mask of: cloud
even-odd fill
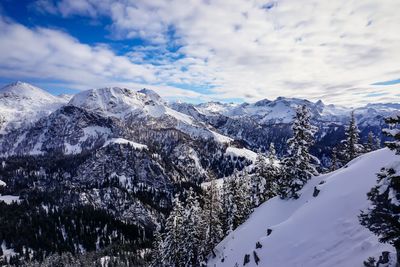
[[[287,96],[307,98],[313,100],[322,99],[327,102],[351,105],[372,101],[388,100],[399,101],[398,88],[394,86],[386,87],[372,84],[376,82],[397,79],[400,75],[400,36],[396,33],[400,27],[400,2],[393,0],[338,1],[296,0],[258,1],[232,0],[228,3],[224,0],[173,0],[169,1],[123,0],[63,0],[50,2],[48,12],[68,16],[108,17],[111,21],[109,28],[113,37],[123,39],[140,38],[148,43],[150,50],[145,47],[132,47],[132,51],[126,55],[118,57],[109,50],[97,47],[85,47],[90,51],[82,54],[104,54],[104,59],[90,67],[93,78],[112,82],[111,76],[129,79],[130,75],[144,83],[166,86],[172,84],[208,88],[207,93],[218,98],[242,98],[251,101],[267,97]],[[32,33],[48,40],[47,29],[33,29]],[[60,33],[71,45],[82,46],[78,41]],[[173,42],[179,48],[172,53],[168,46]],[[73,73],[78,64],[71,64],[69,74]],[[122,61],[122,64],[104,63],[108,61]],[[70,55],[70,58],[77,57],[81,58],[85,55]],[[158,56],[148,58],[149,54]],[[46,1],[40,0],[41,6]]]

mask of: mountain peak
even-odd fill
[[[150,89],[144,88],[140,90],[137,92],[144,94],[149,98],[154,101],[158,101],[162,100],[161,96],[154,91]]]
[[[12,95],[24,98],[49,100],[53,101],[57,99],[57,97],[51,94],[44,90],[25,82],[17,81],[7,85],[0,89],[0,94]]]

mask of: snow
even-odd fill
[[[153,91],[147,89],[143,89],[139,91],[135,91],[127,88],[111,87],[109,88],[93,89],[82,92],[76,95],[70,100],[69,104],[97,112],[107,116],[111,116],[123,119],[132,114],[138,114],[141,116],[149,116],[155,118],[167,115],[188,124],[193,124],[193,119],[189,116],[176,111],[166,106],[166,103]]]
[[[0,257],[1,260],[1,257],[4,257],[8,262],[10,258],[10,257],[16,255],[15,251],[12,249],[8,249],[6,246],[5,242],[4,240],[1,244],[1,248],[3,252],[3,256],[1,256]]]
[[[148,149],[147,145],[145,145],[138,143],[122,138],[113,138],[109,140],[108,140],[104,143],[103,147],[105,147],[111,144],[128,144],[135,148],[136,149],[140,150],[143,149]]]
[[[83,135],[75,145],[72,145],[68,143],[64,143],[65,150],[64,153],[67,154],[78,154],[82,152],[82,146],[81,148],[82,143],[86,141],[90,138],[94,138],[106,137],[110,135],[112,131],[108,128],[99,126],[90,126],[83,128],[84,135],[83,133]]]
[[[5,187],[6,185],[6,183],[1,180],[0,181],[0,187]]]
[[[378,257],[383,250],[394,251],[391,246],[379,243],[377,238],[370,231],[359,224],[358,216],[361,210],[366,209],[369,205],[366,194],[376,183],[376,174],[382,167],[399,159],[393,152],[387,149],[382,149],[364,155],[350,162],[348,166],[331,173],[312,178],[308,184],[301,190],[301,197],[296,200],[281,200],[278,196],[263,204],[253,212],[248,220],[229,235],[216,247],[217,258],[210,259],[209,266],[234,266],[236,262],[242,267],[245,254],[249,254],[251,261],[245,266],[256,266],[253,256],[254,250],[261,260],[258,266],[284,267],[305,266],[334,267],[338,266],[345,267],[363,266],[362,262],[371,256]],[[317,197],[313,197],[314,186],[318,186],[321,191]],[[256,249],[256,242],[262,243],[262,248]],[[267,229],[272,229],[272,233],[267,237]],[[221,263],[222,257],[226,259]]]
[[[39,88],[27,83],[17,82],[6,86],[0,89],[0,134],[8,132],[11,129],[18,128],[36,121],[42,117],[46,116],[60,107],[65,104],[67,99],[55,96]]]
[[[211,134],[212,134],[215,141],[222,143],[231,143],[229,142],[233,141],[233,139],[229,137],[225,136],[214,131],[210,130]]]
[[[14,202],[18,202],[17,203],[20,201],[19,196],[7,195],[0,195],[0,200],[1,202],[5,202],[6,204],[10,204]]]
[[[246,158],[250,160],[254,163],[255,162],[257,157],[257,153],[245,148],[239,148],[228,146],[225,153],[226,155],[230,155],[234,157],[242,157]]]

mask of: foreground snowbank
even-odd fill
[[[244,266],[257,266],[252,252],[255,251],[260,259],[258,266],[271,267],[295,267],[299,266],[338,267],[352,267],[363,266],[362,262],[370,256],[378,256],[383,250],[394,251],[391,246],[379,243],[377,238],[368,230],[360,225],[357,217],[362,209],[367,208],[369,204],[366,194],[376,182],[376,174],[381,167],[400,159],[393,152],[387,149],[382,149],[364,155],[350,162],[347,167],[328,174],[313,178],[301,191],[301,197],[296,200],[282,200],[276,197],[257,208],[246,222],[223,240],[216,248],[217,257],[209,261],[209,266],[237,266],[243,266],[245,254],[250,254],[250,262]],[[321,191],[317,197],[313,197],[314,188],[316,185]],[[256,249],[256,242],[261,242],[262,248]],[[267,229],[272,229],[272,233],[267,237]]]

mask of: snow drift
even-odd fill
[[[263,204],[253,212],[248,220],[224,239],[215,249],[217,256],[209,261],[209,266],[243,266],[245,255],[250,255],[250,262],[244,266],[256,266],[254,251],[260,259],[258,266],[271,267],[288,267],[307,266],[330,267],[336,266],[347,267],[363,267],[363,261],[370,256],[378,257],[383,250],[394,252],[393,248],[389,245],[379,243],[377,238],[370,231],[359,224],[358,217],[361,210],[366,209],[369,205],[366,194],[376,183],[376,174],[382,167],[400,159],[393,152],[387,149],[381,149],[356,158],[345,167],[334,172],[313,178],[308,183],[301,191],[301,197],[296,200],[282,200],[276,197]],[[317,197],[312,197],[316,186],[320,191]],[[256,248],[257,241],[261,244],[262,248]],[[272,231],[268,236],[268,228]]]

